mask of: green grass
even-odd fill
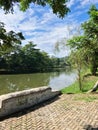
[[[80,91],[78,81],[77,81],[68,87],[65,88],[60,91],[63,93],[69,93],[67,94],[74,93],[84,93],[88,91],[93,88],[93,87],[96,82],[97,80],[98,82],[98,75],[96,76],[92,76],[91,74],[87,73],[86,74],[86,75],[82,82],[82,91]]]
[[[98,97],[95,95],[89,95],[83,96],[85,95],[80,95],[80,97],[77,97],[73,100],[78,100],[82,101],[91,102],[95,100],[98,100]]]
[[[65,88],[61,90],[62,93],[66,93],[70,94],[71,93],[80,93],[82,91],[80,91],[78,86],[78,82],[77,81],[71,85],[70,86]]]

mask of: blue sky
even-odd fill
[[[66,38],[64,39],[70,38],[73,34],[71,33],[73,29],[74,30],[73,32],[77,30],[81,23],[82,23],[88,19],[88,17],[87,12],[91,4],[95,4],[98,8],[98,0],[77,0],[77,3],[76,0],[71,0],[68,2],[68,6],[71,10],[71,12],[63,19],[58,18],[55,14],[53,14],[51,9],[48,6],[44,7],[39,6],[31,4],[29,8],[26,12],[19,11],[19,10],[18,6],[15,6],[14,11],[15,11],[14,14],[9,14],[5,15],[3,10],[0,10],[0,17],[1,21],[5,23],[5,26],[7,30],[8,31],[12,30],[16,32],[22,32],[26,39],[27,40],[23,41],[23,45],[28,43],[28,41],[33,41],[36,45],[37,43],[37,47],[44,51],[45,51],[50,54],[48,55],[64,56],[68,55],[68,54],[70,50],[65,46],[64,50],[63,48],[59,53],[56,53],[54,52],[55,44],[57,41],[61,41],[62,38]]]

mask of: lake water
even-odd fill
[[[76,79],[76,73],[74,71],[68,72],[70,71],[64,71],[62,72],[56,72],[42,73],[26,74],[9,75],[0,75],[0,95],[11,92],[13,92],[26,89],[34,88],[44,86],[49,86],[54,90],[59,90],[65,87],[67,87],[73,83]]]

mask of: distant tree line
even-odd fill
[[[67,58],[63,58],[49,57],[49,55],[45,52],[43,52],[36,48],[36,45],[31,42],[30,42],[24,46],[18,45],[17,44],[13,47],[7,48],[6,50],[2,49],[0,51],[0,69],[1,73],[27,73],[38,72],[42,72],[53,71],[54,69],[63,68],[64,68],[66,64],[67,66],[66,59]]]

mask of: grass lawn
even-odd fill
[[[90,75],[92,74],[87,73],[82,82],[82,91],[80,91],[78,81],[77,81],[73,84],[68,87],[65,88],[60,91],[63,93],[70,93],[68,94],[73,93],[84,93],[93,88],[93,87],[96,82],[97,80],[98,82],[98,74],[95,76]]]

